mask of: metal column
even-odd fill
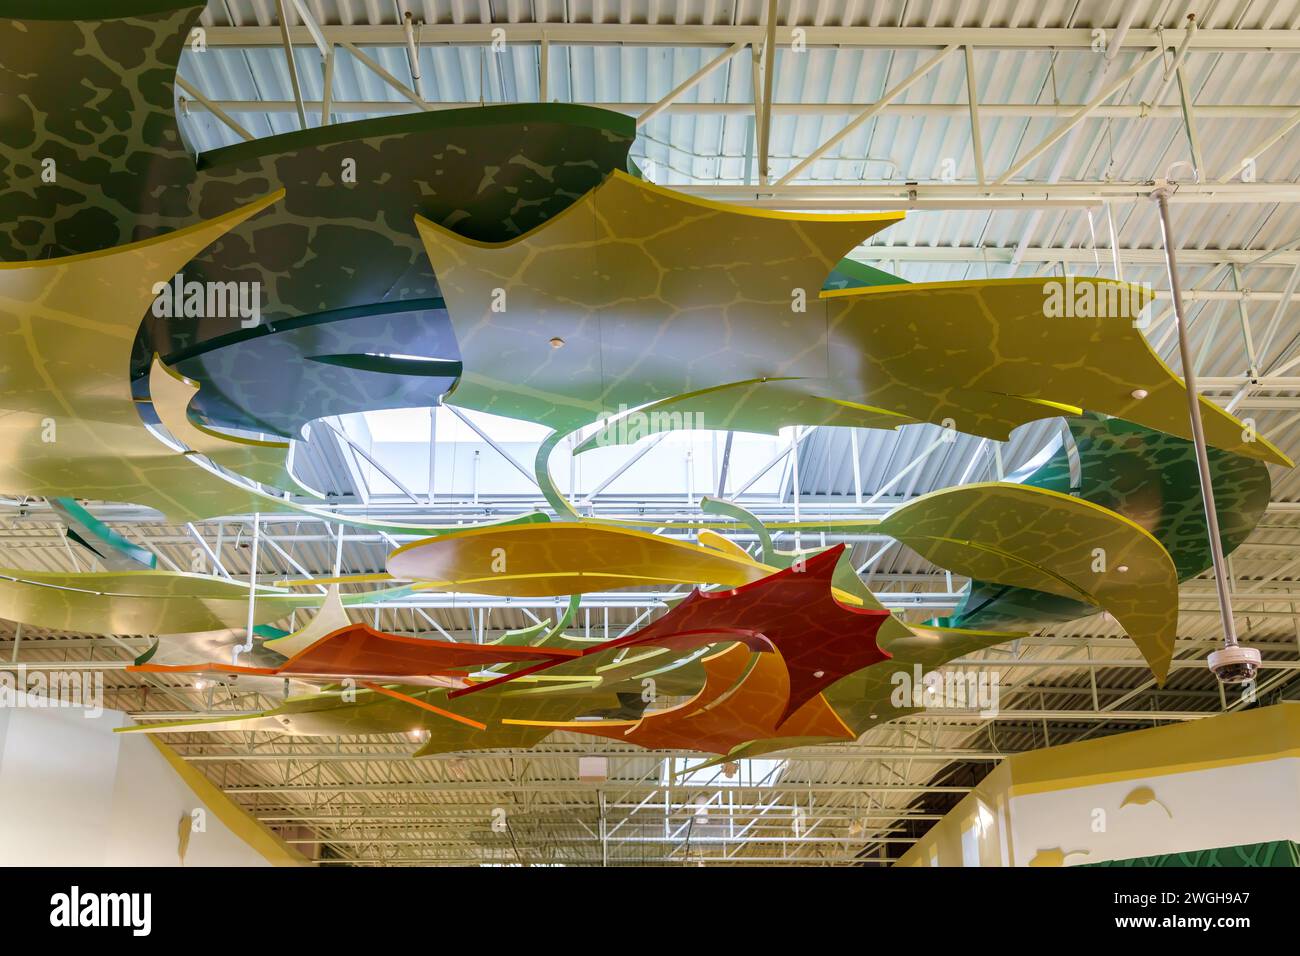
[[[1224,632],[1223,636],[1225,649],[1234,650],[1238,648],[1225,557],[1223,551],[1209,465],[1196,381],[1196,371],[1190,349],[1169,214],[1168,203],[1169,187],[1163,185],[1151,194],[1159,209],[1165,255],[1178,335],[1179,348],[1188,397],[1191,424],[1201,491],[1204,503],[1206,522],[1214,569],[1217,594]],[[1243,675],[1233,672],[1231,679],[1240,680]],[[1215,656],[1211,655],[1210,666],[1215,669]]]

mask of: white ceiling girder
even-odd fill
[[[760,46],[765,40],[765,26],[664,24],[656,25],[609,23],[485,23],[477,24],[425,24],[419,39],[420,45],[490,45],[502,34],[506,44],[540,45],[544,37],[550,45],[705,46],[724,48],[738,42]],[[776,26],[775,42],[788,48],[797,40],[808,47],[875,48],[879,49],[940,48],[953,44],[1000,50],[1092,50],[1096,41],[1091,28],[788,27]],[[1275,52],[1300,50],[1300,31],[1281,29],[1197,29],[1188,46],[1190,52]],[[322,25],[326,43],[405,47],[407,40],[402,25]],[[279,26],[205,27],[208,47],[277,47],[281,42]],[[1131,48],[1178,47],[1184,40],[1183,30],[1129,29],[1124,43]],[[290,28],[290,42],[296,46],[315,46],[317,41],[307,27]]]

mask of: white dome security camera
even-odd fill
[[[1244,648],[1234,644],[1212,653],[1208,656],[1208,665],[1219,681],[1225,684],[1237,684],[1249,682],[1253,680],[1260,666],[1261,658],[1259,651],[1252,648]]]

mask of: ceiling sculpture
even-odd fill
[[[157,567],[157,556],[147,548],[133,544],[91,513],[74,499],[62,497],[51,497],[46,500],[51,509],[64,522],[67,540],[75,542],[93,554],[105,570],[151,570]]]
[[[1071,319],[1049,320],[1042,279],[1018,279],[821,289],[841,256],[902,215],[825,216],[767,212],[698,200],[616,171],[564,213],[518,238],[495,244],[471,241],[422,218],[418,224],[451,314],[466,371],[448,400],[451,404],[533,421],[567,433],[611,415],[645,417],[647,403],[661,423],[706,422],[773,433],[782,426],[830,424],[887,427],[926,421],[1002,441],[1020,424],[1089,408],[1190,438],[1186,390],[1133,325],[1150,293],[1111,280],[1078,278],[1072,284],[1105,305]],[[1202,401],[1208,442],[1250,457],[1290,464],[1266,439],[1246,440],[1247,427],[1207,399]],[[645,433],[616,417],[586,445],[620,443],[620,435]]]
[[[635,125],[624,115],[561,103],[423,112],[270,137],[194,158],[188,153],[176,123],[172,76],[202,4],[126,0],[102,6],[104,19],[76,20],[77,8],[60,13],[19,3],[0,29],[0,82],[18,107],[2,114],[0,145],[0,256],[8,263],[68,260],[181,230],[270,193],[281,197],[217,242],[198,243],[157,275],[141,274],[147,294],[121,314],[134,339],[127,352],[138,416],[149,425],[159,421],[148,391],[154,356],[201,386],[187,410],[194,423],[300,440],[304,425],[325,415],[434,403],[455,381],[461,367],[435,280],[414,226],[417,213],[475,239],[498,241],[536,227],[625,163]],[[68,496],[145,503],[177,518],[289,509],[293,505],[259,504],[240,489],[226,500],[161,505],[157,496],[132,496],[128,481],[116,497],[97,484],[66,488]],[[0,490],[44,494],[40,487],[0,481]],[[273,490],[299,492],[295,481],[271,483]],[[101,360],[117,369],[119,351]],[[149,291],[166,282],[161,298]]]
[[[192,157],[176,125],[175,73],[201,4],[145,0],[68,7],[0,0],[0,375],[0,493],[45,497],[106,570],[76,574],[0,570],[0,616],[49,628],[161,636],[132,668],[283,686],[286,700],[257,714],[127,728],[127,732],[267,731],[306,735],[417,733],[417,755],[533,745],[558,729],[735,759],[816,741],[842,741],[925,706],[924,696],[896,694],[898,674],[926,674],[1052,622],[1108,611],[1126,631],[1159,682],[1167,675],[1177,629],[1177,584],[1210,565],[1181,379],[1160,361],[1133,322],[1150,293],[1109,279],[1071,278],[1070,286],[1090,308],[1070,319],[1051,317],[1052,279],[912,284],[845,256],[902,214],[814,215],[748,209],[696,199],[625,172],[636,127],[628,116],[560,103],[421,112],[310,128]],[[550,455],[575,434],[574,454],[686,427],[774,434],[787,425],[887,428],[928,422],[1001,442],[1020,424],[1062,417],[1062,439],[1017,476],[925,494],[883,517],[763,523],[735,502],[705,499],[698,517],[666,528],[639,518],[593,520],[579,516],[549,476]],[[555,516],[537,511],[475,527],[420,526],[336,515],[294,476],[294,446],[323,417],[441,402],[549,426],[535,472]],[[156,570],[156,556],[119,536],[82,501],[146,504],[174,521],[282,510],[418,538],[390,553],[386,573],[250,586],[223,578]],[[842,543],[791,553],[773,546],[775,531],[887,534],[973,584],[951,617],[918,625],[888,612],[855,571]],[[560,618],[481,645],[386,633],[351,618],[347,608],[426,591],[570,599]],[[1269,499],[1268,464],[1291,466],[1279,449],[1216,405],[1202,400],[1225,548],[1232,551],[1254,529]],[[649,587],[668,610],[635,633],[594,641],[567,632],[586,593]],[[254,643],[241,665],[214,659],[244,640]],[[382,581],[386,588],[341,594],[340,587]],[[736,535],[759,538],[754,557]]]

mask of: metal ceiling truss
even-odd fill
[[[1051,52],[1098,49],[1095,31],[1084,29],[785,27],[776,23],[773,3],[759,26],[576,24],[423,24],[417,34],[404,25],[320,26],[301,2],[293,6],[305,26],[289,28],[283,21],[284,2],[277,0],[282,12],[279,26],[205,27],[210,48],[317,47],[326,77],[324,102],[303,102],[294,57],[287,57],[294,101],[218,101],[185,84],[195,101],[246,139],[247,133],[230,114],[295,111],[305,127],[307,111],[363,114],[482,105],[428,101],[417,91],[419,72],[411,65],[411,85],[394,75],[360,48],[401,47],[411,50],[410,66],[419,47],[537,48],[538,90],[546,101],[549,57],[561,46],[720,46],[721,50],[654,104],[592,103],[636,114],[638,128],[670,110],[703,114],[754,113],[758,172],[755,184],[683,186],[683,191],[740,204],[789,209],[994,208],[1001,206],[1093,206],[1106,202],[1145,199],[1149,182],[1081,181],[1057,182],[1081,123],[1089,119],[1159,116],[1181,120],[1199,162],[1194,130],[1197,116],[1274,118],[1277,122],[1211,183],[1200,169],[1169,198],[1174,203],[1267,203],[1300,201],[1300,184],[1257,182],[1241,172],[1300,124],[1300,105],[1218,103],[1200,108],[1190,101],[1181,85],[1178,105],[1161,104],[1189,53],[1253,52],[1267,54],[1300,49],[1295,30],[1198,30],[1194,18],[1186,30],[1144,30],[1131,28],[1134,7],[1113,33],[1083,104],[987,104],[979,102],[974,76],[976,49]],[[977,176],[974,181],[875,183],[791,184],[867,122],[886,111],[899,115],[966,114],[970,123]],[[939,50],[869,104],[777,104],[773,98],[776,47]],[[775,113],[851,114],[850,121],[771,183],[768,174],[770,121]],[[1063,121],[991,181],[986,176],[980,116],[1063,117]],[[680,103],[679,99],[748,46],[754,55],[755,87],[752,103]],[[405,99],[403,104],[389,100],[341,101],[331,99],[336,48],[344,49]],[[904,93],[960,49],[966,64],[966,104],[899,104]],[[1166,78],[1148,104],[1107,104],[1158,61]],[[1065,139],[1046,182],[1017,177]],[[1112,75],[1120,51],[1142,55],[1123,74]]]

